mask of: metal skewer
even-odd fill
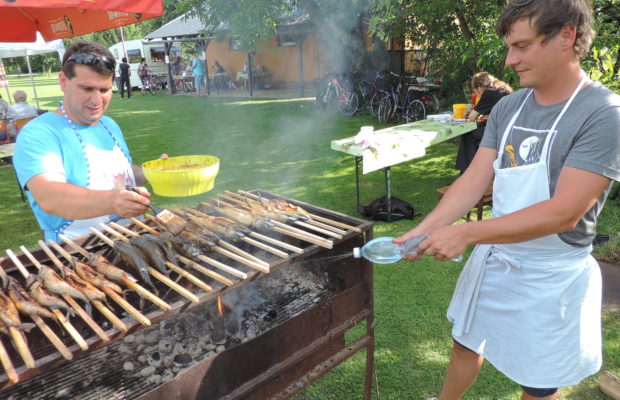
[[[105,341],[109,341],[110,339],[106,333],[103,330],[85,311],[72,297],[67,294],[62,294],[61,297],[71,306],[82,319],[101,339]],[[28,257],[35,267],[41,269],[42,265],[24,246],[20,246],[20,250]],[[88,347],[86,344],[86,350]]]
[[[157,296],[135,282],[127,278],[124,277],[119,281],[123,284],[136,292],[140,295],[146,298],[165,311],[171,310],[171,306]],[[60,234],[59,237],[62,240],[85,257],[89,257],[90,253],[86,250],[64,235]],[[104,240],[108,238],[103,235],[97,236],[105,238]]]

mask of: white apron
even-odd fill
[[[563,242],[556,233],[536,239],[518,243],[476,246],[460,277],[448,310],[448,319],[454,323],[452,334],[455,340],[482,355],[506,376],[521,385],[537,388],[548,388],[574,385],[598,371],[602,362],[601,345],[601,276],[598,264],[590,255],[591,247],[576,247]],[[494,163],[495,177],[493,188],[493,217],[500,217],[549,199],[548,157],[557,125],[585,81],[585,75],[547,134],[540,160],[533,164],[501,169],[500,165],[506,140],[531,91],[512,118],[503,135],[498,157]]]
[[[87,184],[86,188],[93,190],[110,190],[123,188],[127,185],[135,185],[135,181],[132,166],[112,134],[102,121],[99,122],[113,139],[115,144],[111,150],[105,150],[99,149],[92,145],[85,143],[74,125],[64,112],[64,106],[61,104],[61,110],[77,136],[82,146],[82,150],[88,170]],[[62,227],[57,231],[53,232],[58,238],[58,234],[63,234],[69,238],[73,238],[91,233],[90,227],[94,227],[101,223],[120,220],[119,215],[113,214],[89,219],[75,220],[70,220]]]

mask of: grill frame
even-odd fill
[[[171,380],[136,398],[143,400],[166,398],[201,399],[244,399],[253,400],[289,398],[320,378],[332,369],[361,350],[366,349],[366,366],[364,388],[364,399],[370,399],[374,361],[374,316],[372,262],[351,257],[329,264],[329,278],[341,283],[343,289],[329,300],[322,302],[247,342],[228,349],[221,353],[197,363]],[[361,232],[348,231],[342,239],[334,240],[334,249],[328,252],[348,252],[354,247],[359,247],[372,238],[372,223],[263,190],[256,189],[250,192],[271,199],[281,199],[300,206],[313,213],[358,227]],[[172,310],[165,312],[158,309],[145,315],[155,324],[180,313],[191,312],[194,307],[213,300],[231,290],[237,290],[247,283],[260,278],[265,274],[254,270],[246,279],[237,281],[234,285],[220,288],[209,293],[198,292],[200,303],[194,304],[182,299],[171,304]],[[32,379],[41,373],[66,363],[59,353],[55,352],[36,361],[42,366],[28,371],[23,365],[17,368],[21,381]],[[315,245],[308,245],[304,247],[305,253],[279,262],[271,266],[271,272],[286,267],[297,261],[319,259],[329,251]],[[67,347],[75,356],[74,361],[110,344],[101,341],[94,335],[86,339],[91,348],[83,353],[75,343]],[[243,373],[231,374],[230,368],[258,350],[263,357],[268,353],[271,357],[266,364],[261,356],[252,363],[245,363]],[[348,330],[365,322],[364,334],[349,343],[345,343],[344,336]],[[77,243],[88,249],[101,251],[101,246],[92,235],[76,239]],[[129,330],[127,334],[138,331],[142,328],[138,322],[129,318],[124,318]],[[106,331],[113,343],[126,336],[113,328]],[[2,391],[10,386],[4,374],[0,378],[0,398],[4,397]],[[5,258],[0,260],[0,264],[9,272],[15,269],[11,261]],[[32,251],[34,256],[45,263],[48,258],[42,249]],[[212,388],[221,386],[228,376],[227,390]],[[31,264],[23,254],[17,257],[27,265]],[[268,345],[278,343],[277,347]]]

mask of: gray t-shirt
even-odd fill
[[[569,166],[593,172],[617,181],[620,180],[620,97],[595,81],[581,90],[577,95],[556,127],[556,135],[551,144],[549,160],[550,164],[550,192],[552,196],[562,167]],[[531,164],[538,161],[546,137],[553,123],[565,105],[566,101],[547,106],[539,105],[532,94],[526,102],[507,139],[505,147],[513,146],[503,153],[501,168]],[[523,101],[530,89],[524,89],[503,98],[493,109],[487,124],[481,146],[499,150],[502,136],[511,118]],[[602,208],[611,187],[611,183],[594,206],[585,214],[573,230],[559,233],[559,237],[568,244],[579,246],[590,245],[596,234],[596,219]]]

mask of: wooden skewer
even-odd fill
[[[329,236],[339,239],[343,239],[343,235],[337,233],[330,230],[324,229],[313,224],[310,224],[306,222],[299,221],[295,221],[293,222],[297,225],[323,234]]]
[[[103,314],[105,318],[109,320],[116,328],[123,332],[127,332],[128,328],[114,313],[99,300],[90,300],[89,298],[90,303],[98,310]],[[43,240],[39,240],[38,242],[40,246],[48,256],[53,263],[55,264],[59,271],[61,271],[65,268],[67,268],[55,254],[51,250]]]
[[[109,297],[111,298],[140,323],[146,326],[150,326],[151,324],[150,320],[147,318],[124,299],[120,295],[110,288],[105,286],[96,286],[101,290]],[[73,257],[67,252],[57,243],[50,239],[48,243],[66,259],[70,262],[73,262]]]
[[[8,330],[13,342],[25,364],[27,368],[31,369],[36,367],[34,359],[31,353],[28,348],[24,333],[15,327],[8,327]]]
[[[86,312],[72,297],[67,294],[63,294],[59,296],[61,296],[82,319],[101,339],[105,341],[109,341],[110,339],[100,326],[95,323],[95,322]],[[20,248],[24,254],[28,257],[35,267],[41,270],[41,264],[24,246],[20,246]]]
[[[247,243],[264,250],[271,253],[284,259],[288,259],[289,257],[288,253],[282,251],[274,248],[273,247],[260,242],[256,240],[250,238],[246,236],[247,237],[242,237],[241,240]]]
[[[166,264],[169,268],[199,287],[206,292],[211,292],[213,288],[195,276],[179,267],[171,262],[167,261],[166,260]]]
[[[122,279],[121,282],[137,292],[150,300],[164,310],[170,310],[171,306],[158,297],[135,282],[127,279]],[[109,238],[105,236],[102,232],[98,230],[91,226],[91,231],[102,240],[107,244],[112,247],[114,246],[114,242]]]
[[[271,253],[275,255],[285,259],[289,258],[288,254],[282,251],[260,242],[244,236],[240,240]],[[187,210],[199,216],[210,217],[209,215],[193,209],[189,208]],[[209,204],[207,203],[203,202],[203,204]]]
[[[341,235],[344,236],[347,232],[347,231],[322,222],[316,221],[312,219],[307,219],[309,220],[304,221],[305,223],[317,226]]]
[[[363,232],[360,228],[340,222],[324,217],[319,216],[308,212],[308,216],[312,219],[322,222],[349,230],[359,232]],[[255,200],[257,200],[261,197],[252,193],[240,190],[237,190],[246,196],[251,197]],[[227,193],[235,194],[236,193],[228,192]]]
[[[256,232],[252,232],[251,231],[250,236],[255,237],[262,240],[266,242],[268,242],[280,247],[294,252],[300,254],[304,254],[304,249],[300,248],[270,237],[265,235],[260,234]]]
[[[217,252],[228,257],[233,259],[245,265],[258,270],[262,272],[268,273],[270,272],[269,268],[263,265],[238,255],[238,254],[234,253],[219,246],[215,246],[213,249]]]
[[[19,377],[14,367],[6,349],[2,341],[0,341],[0,361],[6,373],[7,377],[10,382],[14,384],[19,382]]]
[[[64,344],[60,339],[43,320],[39,315],[35,314],[30,314],[28,315],[35,323],[48,339],[61,354],[62,356],[68,360],[72,360],[73,355]],[[15,263],[15,259],[17,259],[11,250],[7,248],[6,252],[17,267]],[[0,273],[5,274],[4,270],[0,266]],[[27,278],[27,274],[23,277]]]
[[[228,286],[232,286],[234,283],[233,281],[213,271],[208,269],[201,265],[185,257],[179,255],[178,259],[189,267],[190,267]],[[206,262],[210,262],[205,259],[209,259],[212,263],[219,263],[215,260],[213,260],[205,256],[200,255],[197,257]],[[225,266],[224,264],[221,265]]]
[[[195,295],[172,280],[165,275],[153,268],[149,266],[148,272],[149,274],[163,283],[187,299],[195,303],[199,303],[199,298]],[[129,239],[110,227],[104,224],[100,224],[101,227],[119,239],[124,241],[129,242]]]
[[[138,226],[144,229],[148,232],[155,235],[159,235],[161,233],[160,232],[149,226],[136,218],[133,217],[129,219]]]
[[[262,266],[269,269],[269,263],[266,262],[241,249],[236,246],[232,245],[232,244],[222,240],[218,241],[218,245],[228,250],[232,251],[245,258],[249,260],[253,261]]]
[[[277,221],[271,221],[274,225],[272,229],[280,233],[295,237],[303,240],[329,249],[333,248],[333,242],[331,241],[296,228],[290,226]]]
[[[146,298],[155,304],[162,309],[166,311],[170,310],[171,306],[158,297],[141,286],[135,282],[131,280],[126,278],[122,278],[120,282],[131,289],[135,291],[142,296]],[[77,244],[70,239],[61,234],[60,233],[59,237],[75,250],[79,252],[86,257],[90,255],[87,251]],[[98,231],[106,240],[110,240],[104,236]],[[113,245],[111,240],[108,244]]]
[[[244,272],[242,272],[235,268],[229,266],[202,254],[200,254],[196,257],[203,261],[232,275],[245,280],[249,275]],[[226,284],[228,283],[220,280],[222,283]],[[213,280],[218,278],[212,276]]]

